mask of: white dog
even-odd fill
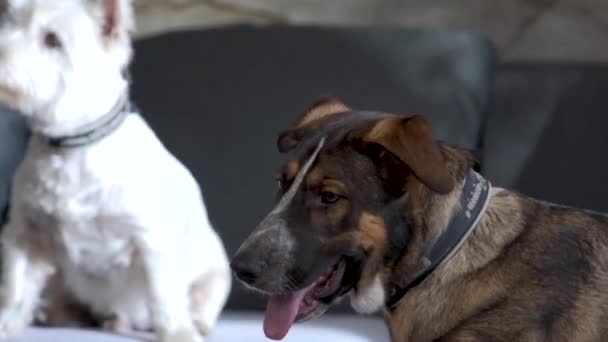
[[[59,275],[66,290],[95,314],[115,317],[116,327],[154,328],[159,341],[199,341],[214,325],[230,291],[231,275],[223,245],[211,226],[197,183],[187,169],[168,152],[142,118],[130,109],[128,98],[128,83],[124,74],[131,57],[130,34],[133,18],[130,1],[124,0],[5,0],[0,35],[0,100],[23,113],[33,133],[25,158],[14,178],[9,220],[2,232],[2,276],[0,318],[0,339],[17,335],[31,322],[45,284],[53,274]]]

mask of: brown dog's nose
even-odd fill
[[[246,283],[251,285],[257,280],[262,273],[265,267],[264,263],[262,261],[245,252],[246,253],[237,253],[233,258],[230,264],[230,266],[237,278]]]

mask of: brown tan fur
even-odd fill
[[[360,215],[358,231],[357,229],[353,234],[352,239],[362,246],[370,248],[384,245],[387,243],[386,228],[382,218],[370,213],[365,212]]]
[[[372,250],[370,257],[369,267],[364,268],[359,281],[355,290],[369,288],[378,273],[384,274],[382,259],[386,250],[388,244],[388,240],[385,223],[382,218],[370,213],[365,212],[361,214],[359,221],[359,226],[351,238],[356,244]]]
[[[404,119],[408,121],[406,125],[401,124],[405,120],[401,117],[396,117],[380,121],[370,129],[363,139],[368,142],[379,143],[390,152],[394,154],[411,167],[414,174],[419,178],[426,182],[428,186],[440,193],[447,193],[453,188],[453,180],[449,175],[446,168],[441,167],[443,160],[439,146],[433,142],[430,131],[425,122],[422,118],[418,116]]]
[[[294,129],[303,127],[309,125],[326,117],[335,114],[348,111],[349,109],[348,107],[338,100],[334,98],[328,98],[319,101],[311,106],[296,122],[292,127]]]
[[[285,170],[285,175],[288,179],[292,180],[296,175],[300,169],[300,166],[298,161],[296,160],[292,160],[287,163]]]
[[[575,209],[556,207],[517,195],[504,189],[494,188],[489,207],[477,228],[450,262],[433,273],[425,282],[408,293],[394,311],[385,310],[385,314],[390,327],[393,342],[420,341],[602,341],[608,339],[607,321],[608,305],[608,275],[606,227],[607,218],[603,217],[598,221],[584,212]],[[580,239],[582,256],[571,256],[589,264],[588,282],[577,284],[582,289],[574,291],[575,300],[549,325],[537,317],[544,315],[542,307],[550,304],[548,298],[551,288],[535,284],[536,273],[527,272],[542,259],[548,263],[559,253],[566,255],[570,252],[567,248],[554,250],[547,247],[563,231]],[[430,209],[410,208],[421,221],[448,216],[450,205],[441,205],[451,197],[431,195],[422,206]],[[565,225],[562,231],[553,231],[555,225]],[[403,260],[416,260],[416,257],[404,255]],[[429,237],[412,241],[413,245]],[[451,161],[457,168],[458,160]]]
[[[390,328],[393,342],[420,341],[544,341],[608,341],[607,317],[608,309],[608,276],[606,272],[608,254],[605,232],[600,231],[601,226],[582,212],[575,211],[563,217],[546,218],[547,222],[538,222],[536,227],[528,222],[541,213],[531,208],[545,205],[512,193],[507,190],[495,188],[489,208],[474,233],[447,266],[435,271],[431,278],[405,296],[395,311],[386,313]],[[557,326],[546,331],[542,325],[532,320],[538,304],[546,301],[543,291],[521,285],[535,281],[522,272],[530,258],[542,257],[542,240],[552,238],[551,223],[553,219],[589,229],[592,234],[586,239],[591,248],[588,252],[592,263],[599,259],[591,283],[587,284],[570,311],[566,313]],[[414,230],[408,250],[390,276],[393,280],[407,283],[424,267],[421,258],[425,246],[439,236],[448,223],[450,215],[460,193],[460,185],[445,195],[438,195],[413,177],[405,184],[410,197],[407,209],[416,226],[424,229]],[[378,233],[381,219],[366,213],[360,217],[360,228],[350,237],[355,243],[368,247],[371,243],[378,250],[384,252],[387,237]],[[433,175],[439,184],[446,177],[459,180],[466,171],[466,160],[471,157],[464,152],[444,145],[439,152],[445,161],[447,174]],[[386,120],[375,126],[365,138],[369,140],[383,140],[385,147],[404,137],[391,137],[389,132],[395,120]],[[375,253],[363,271],[359,286],[368,286],[377,272],[387,272],[380,253]],[[503,254],[508,245],[521,236],[525,229],[533,230],[539,241],[532,240],[521,246],[521,250],[505,259]],[[485,313],[487,309],[513,295],[513,290],[519,297],[516,304]],[[428,149],[412,155],[437,158],[435,150]],[[409,138],[415,140],[425,139],[419,134],[412,134]],[[424,168],[419,172],[427,174],[438,171]],[[438,188],[449,189],[451,185],[447,182]],[[410,158],[410,164],[421,163]],[[599,235],[597,239],[592,239],[593,233]],[[532,316],[522,320],[520,316]]]

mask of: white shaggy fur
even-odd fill
[[[18,335],[31,321],[45,283],[57,270],[69,291],[99,314],[115,314],[120,322],[140,328],[154,327],[159,341],[174,342],[202,341],[200,334],[212,328],[226,301],[230,289],[231,277],[223,245],[211,226],[197,183],[188,170],[169,153],[140,116],[130,114],[119,128],[106,138],[89,146],[63,149],[48,146],[42,136],[62,136],[78,132],[79,128],[104,116],[129,87],[121,72],[129,63],[131,54],[129,31],[132,25],[131,4],[126,0],[10,0],[0,33],[0,100],[23,113],[34,133],[25,158],[14,179],[9,221],[2,231],[3,282],[0,288],[0,339]]]
[[[358,313],[363,314],[371,314],[380,310],[385,305],[385,291],[382,280],[379,274],[374,277],[374,278],[371,284],[364,288],[358,288],[350,294],[350,300],[352,308]]]

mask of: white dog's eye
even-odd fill
[[[56,33],[51,31],[48,31],[44,33],[43,40],[44,46],[49,49],[61,49],[63,45],[61,41]]]

